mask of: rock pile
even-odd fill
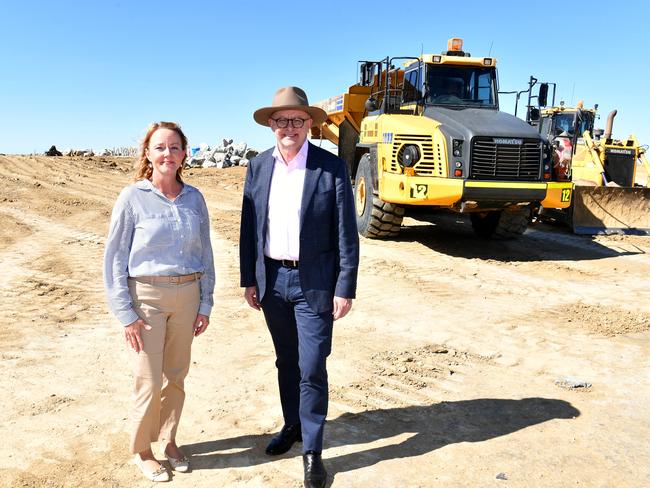
[[[62,156],[62,152],[58,151],[55,145],[52,145],[49,150],[44,153],[47,156]]]
[[[84,149],[80,150],[76,149],[72,149],[68,148],[63,151],[63,155],[66,156],[77,156],[90,157],[95,155],[94,151],[91,149]]]
[[[227,168],[233,166],[247,166],[250,160],[258,154],[258,151],[249,147],[246,142],[234,143],[232,139],[223,139],[222,144],[212,147],[204,143],[197,148],[192,149],[192,154],[186,161],[185,165],[189,168],[200,167],[207,168],[211,167],[222,168]],[[45,154],[51,156],[57,155],[90,157],[93,156],[114,156],[137,157],[139,149],[136,147],[117,147],[110,149],[103,149],[97,153],[91,149],[66,149],[62,152],[58,151],[54,145]]]
[[[62,152],[58,151],[54,145],[48,150],[44,154],[48,156],[76,156],[89,157],[97,155],[98,156],[112,156],[135,157],[138,155],[138,147],[117,147],[110,149],[103,149],[97,153],[92,149],[72,149],[70,148],[66,149]]]
[[[138,157],[139,147],[115,147],[111,149],[107,148],[101,150],[97,155],[104,156],[112,156],[133,157]]]
[[[234,144],[232,139],[223,139],[222,144],[212,147],[206,144],[201,144],[197,151],[186,161],[186,166],[191,168],[194,167],[201,167],[206,168],[210,167],[225,168],[233,166],[247,166],[250,160],[258,154],[256,150],[249,148],[245,142]]]

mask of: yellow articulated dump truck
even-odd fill
[[[354,184],[358,230],[361,235],[373,238],[392,237],[399,233],[405,211],[416,206],[451,210],[469,214],[475,232],[483,237],[513,238],[523,234],[530,220],[532,209],[540,205],[549,208],[565,208],[571,204],[572,184],[568,181],[557,181],[553,173],[550,146],[537,130],[522,120],[499,110],[496,59],[489,57],[473,57],[463,51],[462,39],[449,39],[448,51],[416,57],[389,57],[379,61],[359,61],[360,80],[346,92],[319,103],[329,116],[322,125],[312,127],[312,138],[327,139],[338,146],[338,152],[348,165]],[[402,63],[402,67],[394,67],[394,62]]]
[[[541,83],[536,106],[530,104],[532,98],[529,91],[528,122],[539,128],[541,135],[547,138],[553,147],[553,158],[554,172],[560,179],[571,180],[574,185],[572,205],[560,212],[543,208],[541,214],[560,219],[570,225],[576,234],[608,234],[613,233],[636,234],[650,234],[650,189],[648,185],[649,164],[646,155],[646,148],[641,145],[633,134],[626,139],[613,139],[613,121],[618,111],[609,112],[605,131],[595,128],[598,106],[585,109],[581,101],[574,107],[565,106],[563,102],[555,106],[555,84]],[[553,89],[553,100],[550,106],[546,106],[550,84]]]

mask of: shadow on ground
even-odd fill
[[[581,236],[573,234],[566,227],[540,223],[531,225],[525,234],[515,239],[500,240],[481,238],[475,235],[468,216],[450,212],[429,213],[422,211],[410,215],[416,224],[403,226],[399,236],[392,239],[398,242],[417,242],[437,252],[455,257],[474,258],[504,262],[559,261],[571,261],[594,260],[626,255],[645,254],[645,250],[633,245],[628,245],[617,249],[600,244],[590,236]]]
[[[325,454],[324,460],[331,479],[336,474],[370,466],[386,460],[419,456],[451,444],[466,442],[479,442],[502,436],[554,419],[571,419],[580,415],[579,411],[566,401],[556,399],[536,398],[514,399],[479,399],[451,402],[444,402],[430,405],[366,411],[359,413],[347,413],[329,421],[326,427],[326,448],[365,444],[406,434],[411,436],[404,441],[333,457]],[[273,435],[249,435],[185,445],[183,449],[192,456],[193,469],[218,469],[259,465],[270,462],[275,459],[264,454],[264,448]],[[300,456],[300,447],[294,446],[291,451],[282,457]]]

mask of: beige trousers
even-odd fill
[[[199,280],[181,284],[150,284],[129,279],[129,288],[135,311],[153,329],[149,330],[141,329],[143,348],[139,353],[132,352],[135,379],[134,394],[135,405],[132,414],[132,427],[130,449],[133,454],[147,450],[151,447],[151,443],[160,440],[175,440],[176,433],[185,398],[184,380],[189,370],[191,355],[191,346],[194,335],[193,325],[197,316],[200,299]]]

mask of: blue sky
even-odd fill
[[[2,1],[0,11],[0,153],[42,152],[54,144],[60,149],[71,147],[81,149],[136,145],[148,123],[159,120],[179,121],[194,147],[201,142],[216,143],[227,136],[262,150],[273,142],[270,130],[253,123],[252,111],[268,104],[279,86],[296,85],[304,88],[313,102],[344,92],[357,78],[357,60],[443,51],[449,37],[463,37],[466,50],[479,57],[490,54],[498,59],[501,91],[524,90],[530,75],[558,84],[557,99],[572,104],[582,99],[588,108],[598,102],[602,128],[611,109],[618,109],[613,134],[621,139],[634,132],[642,143],[650,144],[648,81],[650,75],[647,34],[650,9],[647,3],[593,1],[589,3],[459,2],[412,1],[408,2],[273,2],[65,1]],[[501,110],[514,112],[514,96],[501,96]]]

